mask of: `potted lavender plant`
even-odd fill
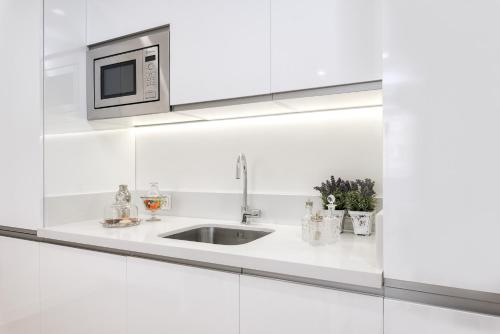
[[[375,205],[375,195],[374,186],[375,182],[370,179],[360,180],[350,181],[350,189],[345,197],[345,204],[352,219],[353,228],[355,235],[370,235],[372,232],[373,221]]]
[[[332,175],[329,180],[322,182],[320,186],[313,187],[314,189],[320,192],[321,197],[324,211],[328,208],[329,200],[329,196],[332,195],[335,197],[335,202],[332,204],[335,204],[335,214],[338,216],[341,223],[341,233],[344,225],[343,222],[346,208],[346,202],[345,202],[347,193],[350,191],[351,186],[349,181],[345,181],[340,178],[336,179]]]

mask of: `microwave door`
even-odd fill
[[[144,97],[143,76],[143,58],[141,50],[98,59],[94,61],[94,83],[95,109],[124,105],[142,102]]]

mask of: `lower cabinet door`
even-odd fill
[[[122,256],[47,244],[40,244],[40,251],[41,324],[41,334],[120,334],[125,333],[126,319],[126,258]]]
[[[39,314],[39,244],[36,242],[4,237],[0,237],[0,334],[38,334],[40,321]]]
[[[496,334],[500,333],[500,317],[485,315],[414,303],[388,299],[384,299],[384,308],[385,334],[479,334]]]
[[[379,297],[350,293],[269,279],[247,276],[242,275],[240,280],[241,320],[241,334],[271,334],[275,333],[298,334],[310,333],[319,334],[383,334],[383,298]]]
[[[187,334],[239,334],[239,275],[230,273],[135,258],[127,258],[128,322],[128,334],[154,334],[158,333]]]

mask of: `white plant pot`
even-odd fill
[[[372,231],[374,212],[351,211],[349,210],[350,217],[351,215],[354,234],[359,235],[371,235]]]

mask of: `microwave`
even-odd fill
[[[136,116],[148,114],[170,112],[169,83],[169,27],[164,27],[147,31],[89,46],[87,52],[87,119],[92,120]]]

